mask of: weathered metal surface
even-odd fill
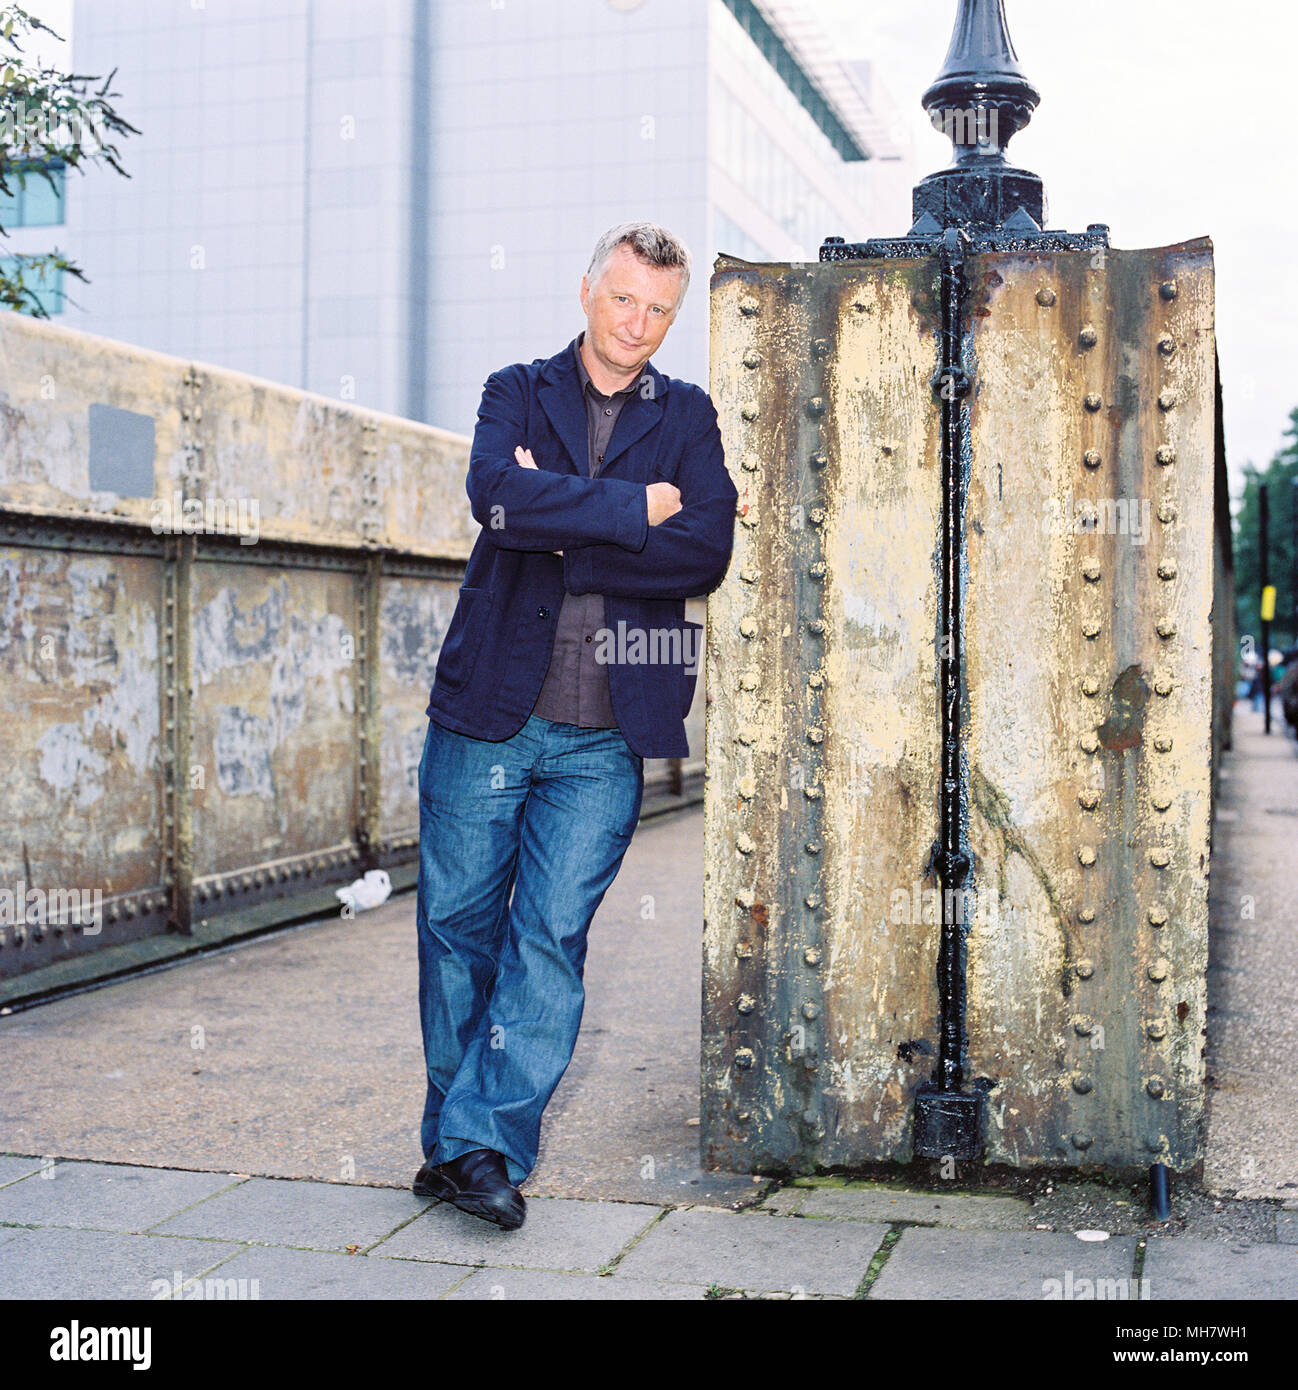
[[[713,280],[712,385],[740,510],[733,565],[709,606],[703,1082],[703,1140],[709,1160],[740,1168],[775,1169],[908,1156],[911,1090],[930,1070],[935,1027],[936,934],[924,920],[926,869],[934,837],[939,755],[934,698],[939,425],[929,385],[937,359],[937,270],[933,261],[730,268],[723,260]]]
[[[965,362],[973,378],[965,456],[963,687],[965,817],[974,866],[968,893],[944,905],[930,870],[939,824],[939,402],[931,388],[939,331],[936,258],[757,267],[721,262],[713,282],[713,391],[741,504],[734,561],[710,605],[702,1139],[710,1160],[743,1169],[790,1170],[910,1158],[912,1094],[932,1074],[937,1040],[937,948],[944,911],[958,913],[967,931],[967,1075],[988,1084],[985,1159],[989,1163],[1191,1167],[1201,1156],[1213,643],[1215,409],[1211,249],[1202,242],[1157,251],[1051,250],[979,253],[969,259]],[[1099,525],[1081,530],[1077,502],[1093,504]]]
[[[968,944],[970,1062],[997,1082],[989,1097],[988,1161],[1189,1166],[1201,1156],[1211,746],[1215,400],[1211,247],[1203,241],[1161,250],[975,256],[969,265],[976,394],[972,405],[967,604],[968,752],[976,909]]]

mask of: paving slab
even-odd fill
[[[810,1193],[811,1188],[791,1186],[779,1189],[767,1195],[757,1208],[764,1212],[771,1212],[778,1215],[791,1215],[797,1212]]]
[[[349,1244],[367,1248],[427,1208],[430,1202],[408,1191],[337,1184],[273,1179],[251,1179],[157,1227],[157,1233],[225,1238],[270,1245],[345,1252]]]
[[[533,1270],[504,1270],[496,1268],[482,1268],[449,1295],[447,1301],[489,1300],[582,1301],[684,1301],[705,1299],[706,1287],[678,1283]]]
[[[1207,1299],[1298,1300],[1298,1247],[1291,1245],[1263,1245],[1206,1241],[1183,1237],[1149,1239],[1143,1273],[1148,1280],[1151,1300]]]
[[[4,1276],[0,1284],[0,1299],[62,1300],[67,1299],[109,1299],[150,1300],[160,1297],[163,1289],[205,1273],[240,1248],[237,1244],[52,1227],[25,1231],[4,1246]]]
[[[812,1188],[797,1210],[802,1217],[915,1223],[962,1228],[1012,1230],[1030,1229],[1037,1219],[1030,1204],[1019,1198],[919,1191],[882,1187],[842,1187]]]
[[[893,1300],[1041,1300],[1055,1298],[1129,1297],[1136,1238],[1128,1237],[1085,1243],[1073,1235],[1031,1231],[1014,1233],[915,1227],[904,1231],[868,1295],[870,1299]],[[1101,1290],[1094,1281],[1108,1281]]]
[[[76,1227],[103,1230],[142,1232],[238,1181],[225,1173],[196,1172],[90,1163],[65,1162],[0,1188],[0,1221],[28,1225]]]
[[[374,1248],[373,1255],[476,1265],[487,1264],[594,1273],[613,1260],[624,1247],[657,1217],[661,1209],[650,1205],[536,1197],[528,1202],[524,1226],[510,1233],[442,1203]]]
[[[19,1180],[39,1171],[45,1162],[42,1158],[0,1155],[0,1186]]]
[[[238,1281],[238,1296],[268,1300],[427,1300],[439,1298],[472,1272],[471,1268],[277,1247],[263,1246],[246,1248],[203,1280],[206,1297],[221,1296],[213,1290],[219,1280]],[[182,1301],[193,1296],[190,1290],[181,1290]]]
[[[784,1219],[758,1212],[745,1213],[689,1209],[670,1212],[628,1254],[612,1276],[711,1285],[750,1292],[804,1291],[813,1294],[852,1294],[859,1285],[888,1228],[881,1224]]]
[[[1276,1240],[1283,1244],[1298,1244],[1298,1212],[1282,1211],[1276,1214]]]

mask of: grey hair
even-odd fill
[[[682,277],[677,306],[683,299],[690,280],[691,256],[683,242],[667,229],[654,223],[640,221],[620,224],[603,233],[595,247],[586,273],[588,282],[592,287],[597,283],[614,251],[621,245],[627,245],[639,260],[656,268],[682,270]]]

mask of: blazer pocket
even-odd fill
[[[435,683],[451,690],[463,687],[472,674],[489,620],[493,596],[491,590],[461,587],[456,608],[443,640],[435,672]]]

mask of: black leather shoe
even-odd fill
[[[450,1203],[459,1209],[508,1230],[518,1229],[525,1220],[525,1203],[520,1191],[509,1181],[504,1157],[492,1149],[480,1148],[469,1152],[447,1163],[435,1166],[426,1164],[420,1169],[413,1183],[415,1195],[434,1197]]]

